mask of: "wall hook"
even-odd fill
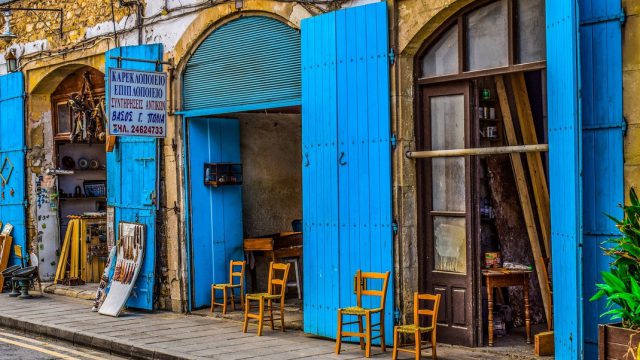
[[[343,161],[343,159],[345,155],[344,151],[343,153],[342,151],[340,154],[339,160],[339,164],[342,166],[346,165],[348,163],[345,161]]]

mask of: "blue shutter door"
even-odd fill
[[[335,12],[302,20],[302,101],[303,209],[304,288],[304,332],[330,338],[335,337],[336,325],[336,317],[341,292],[352,293],[352,286],[344,289],[340,286],[339,279],[338,183],[337,122],[336,57]]]
[[[11,223],[14,227],[12,234],[13,238],[13,244],[23,246],[23,256],[28,253],[26,238],[25,207],[25,174],[24,101],[24,77],[21,71],[9,74],[0,76],[0,134],[4,134],[0,139],[0,173],[5,180],[0,190],[0,221],[4,224]],[[20,260],[15,257],[12,249],[9,265],[20,264]]]
[[[305,265],[305,332],[335,338],[337,308],[355,305],[353,278],[357,270],[380,272],[392,271],[393,261],[391,218],[391,161],[390,134],[388,32],[386,2],[341,10],[304,20],[302,24],[303,94],[303,202]],[[393,274],[387,293],[385,320],[387,342],[391,342],[393,326]]]
[[[288,106],[301,105],[300,46],[300,35],[298,31],[277,20],[262,16],[245,16],[227,23],[215,30],[201,43],[187,63],[184,74],[184,96],[183,113],[189,116],[201,116]]]
[[[212,283],[225,283],[229,281],[228,274],[229,260],[243,260],[242,191],[241,186],[223,186],[215,188],[204,184],[204,163],[241,163],[239,120],[188,118],[188,130],[190,193],[191,236],[193,243],[192,256],[193,298],[192,307],[197,308],[211,305],[211,294],[210,287]]]
[[[158,153],[156,138],[124,136],[119,138],[114,151],[107,154],[107,199],[109,206],[114,207],[116,226],[120,221],[145,223],[146,233],[145,254],[142,268],[131,295],[127,303],[127,307],[152,310],[154,301],[153,294],[155,279],[155,250],[157,195]],[[162,44],[150,44],[152,45],[131,46],[116,48],[105,53],[106,71],[107,75],[109,69],[119,67],[132,70],[153,71],[159,70],[154,63],[123,60],[119,66],[117,60],[111,57],[118,57],[158,61],[162,61]],[[107,92],[109,87],[109,80],[107,76]]]
[[[549,160],[552,244],[553,301],[554,305],[555,349],[557,359],[579,359],[582,355],[583,342],[582,319],[582,268],[582,253],[581,249],[582,237],[581,150],[581,126],[578,97],[579,92],[578,38],[577,9],[575,0],[568,1],[547,2],[546,9],[547,45]]]
[[[610,214],[619,218],[623,216],[621,209],[617,205],[624,202],[623,147],[624,124],[622,102],[622,9],[620,0],[580,0],[580,41],[582,114],[583,166],[584,175],[583,182],[584,245],[583,250],[583,290],[585,359],[597,359],[598,323],[609,319],[599,317],[604,311],[605,299],[592,303],[587,300],[597,291],[595,284],[600,281],[600,272],[609,269],[609,258],[604,256],[600,247],[602,243],[618,233],[614,223],[603,214]]]

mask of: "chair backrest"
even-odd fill
[[[230,261],[230,268],[229,283],[233,285],[234,283],[234,278],[239,278],[239,282],[235,285],[240,285],[244,284],[244,277],[245,271],[246,261],[232,261],[234,260]],[[238,268],[239,267],[238,271],[234,271],[234,268]]]
[[[434,329],[436,328],[437,319],[441,297],[440,293],[435,295],[429,294],[419,294],[418,292],[414,292],[414,324],[419,326],[420,322],[420,316],[431,316],[430,326]],[[420,305],[420,301],[426,301],[428,304],[426,308],[422,308]]]
[[[286,292],[288,275],[290,268],[291,263],[277,263],[271,262],[269,270],[268,289],[268,293],[271,295],[280,295],[283,301],[285,293]],[[277,286],[279,286],[279,290],[275,290]]]
[[[362,307],[362,297],[367,296],[380,297],[380,309],[385,307],[386,296],[390,272],[381,273],[371,272],[363,272],[358,270],[355,277],[356,287],[357,305]],[[369,279],[377,279],[382,280],[382,285],[380,289],[371,289],[368,285],[370,284]]]

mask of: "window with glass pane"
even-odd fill
[[[68,133],[72,130],[70,129],[71,113],[70,108],[67,102],[62,102],[57,104],[57,133]]]
[[[453,26],[443,34],[441,38],[434,44],[430,48],[424,57],[422,63],[422,76],[427,77],[440,76],[458,73],[458,65],[459,61],[458,56],[458,30],[457,26]]]
[[[464,95],[430,97],[431,134],[432,150],[457,149],[465,148],[464,119]],[[465,165],[464,158],[435,158],[431,160],[432,174],[432,187],[433,211],[452,211],[465,212]]]
[[[508,35],[507,4],[506,0],[501,0],[478,9],[466,16],[466,31],[467,51],[466,55],[467,65],[467,70],[473,71],[506,66],[508,65]]]
[[[545,7],[544,0],[517,0],[517,17],[518,63],[526,63],[545,60],[546,37],[545,32]]]
[[[434,266],[434,270],[452,272],[466,274],[466,219],[463,217],[449,217],[437,216],[433,218],[435,257]]]

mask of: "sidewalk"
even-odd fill
[[[316,359],[363,359],[363,352],[355,345],[345,344],[340,356],[333,354],[334,342],[307,336],[298,331],[272,331],[266,327],[261,338],[255,335],[255,326],[250,326],[247,334],[242,334],[242,324],[237,321],[209,317],[185,315],[165,312],[149,313],[129,312],[118,318],[107,317],[89,311],[91,303],[85,300],[49,295],[28,300],[19,300],[0,293],[0,326],[51,337],[133,358],[160,359],[273,359],[281,360],[303,358]],[[513,348],[475,349],[438,345],[438,358],[462,360],[471,359],[534,359],[532,355],[516,353]],[[391,359],[391,352],[379,355],[379,348],[373,348],[375,359]],[[402,359],[410,358],[405,354]]]

